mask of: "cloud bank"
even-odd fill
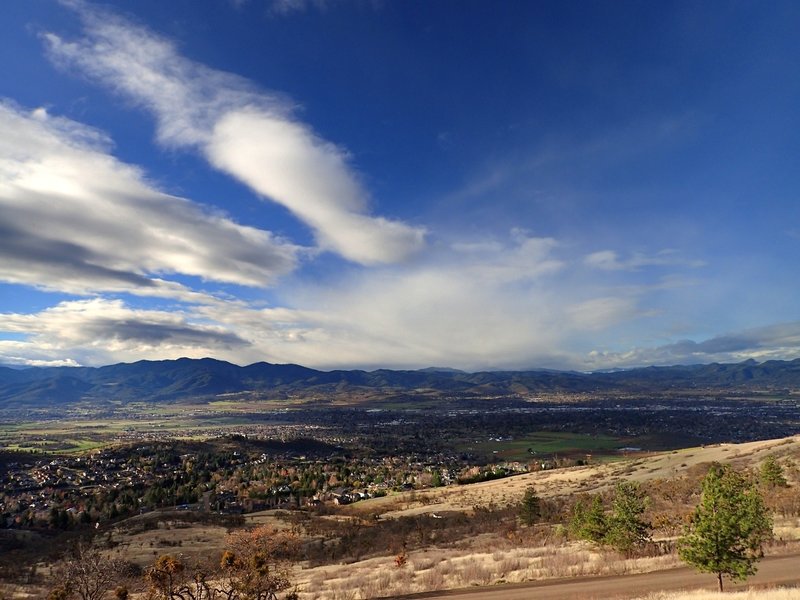
[[[176,274],[194,276],[204,280],[252,286],[266,286],[296,267],[300,248],[263,230],[242,225],[185,199],[165,194],[149,184],[140,170],[117,160],[107,152],[111,142],[100,132],[65,118],[48,116],[42,108],[29,113],[7,102],[0,102],[0,206],[3,217],[0,227],[0,280],[77,294],[99,291],[134,291],[141,294],[172,295],[178,287],[160,278]]]
[[[249,343],[221,326],[199,323],[181,312],[133,309],[120,300],[95,299],[67,301],[35,314],[0,313],[0,331],[25,333],[26,341],[0,340],[0,354],[6,362],[23,362],[27,364],[58,364],[62,359],[55,358],[69,355],[72,364],[108,364],[110,355],[117,361],[134,361],[146,356],[152,359],[173,358],[184,356],[199,358],[245,346]]]
[[[590,352],[586,360],[587,365],[600,370],[616,366],[623,367],[634,367],[652,365],[693,364],[715,362],[739,362],[750,359],[759,361],[772,360],[782,360],[795,357],[800,353],[800,322],[788,322],[759,327],[712,337],[698,342],[691,340],[684,340],[651,348],[637,348],[624,352]]]
[[[598,295],[594,286],[570,283],[581,263],[568,258],[556,240],[514,231],[507,238],[458,243],[412,267],[391,267],[362,271],[338,279],[336,283],[305,283],[283,293],[291,309],[254,311],[246,307],[203,306],[198,310],[211,321],[224,319],[238,331],[247,331],[253,344],[248,350],[261,351],[284,360],[323,367],[382,366],[413,368],[435,365],[452,365],[468,369],[553,367],[566,364],[574,368],[583,362],[577,351],[565,350],[571,340],[591,331],[602,336],[620,324],[641,317],[640,292]]]
[[[259,91],[249,82],[234,75],[209,68],[182,57],[170,42],[113,14],[80,2],[71,2],[84,22],[86,37],[69,43],[51,32],[44,37],[53,60],[67,69],[76,69],[150,111],[158,122],[158,140],[168,146],[194,148],[201,152],[214,167],[233,176],[259,194],[284,206],[313,230],[319,246],[360,264],[370,265],[403,261],[420,250],[425,244],[425,230],[399,221],[369,215],[367,193],[350,165],[346,151],[316,135],[310,127],[293,118],[291,104],[277,95]]]
[[[687,340],[617,352],[568,348],[570,338],[592,330],[598,335],[628,321],[639,310],[634,299],[602,298],[560,306],[549,297],[533,302],[534,293],[515,302],[491,288],[478,293],[479,281],[470,284],[459,278],[440,280],[436,286],[417,286],[440,278],[436,270],[401,277],[394,286],[383,288],[374,303],[358,296],[358,292],[379,291],[366,285],[349,291],[329,291],[317,308],[260,308],[241,302],[211,301],[174,310],[136,309],[122,301],[99,298],[60,302],[56,306],[30,314],[0,313],[0,330],[21,335],[24,339],[0,339],[0,362],[27,364],[107,364],[121,361],[212,356],[244,365],[261,360],[278,363],[292,362],[322,368],[384,367],[407,368],[447,364],[471,370],[545,367],[588,371],[628,367],[793,358],[800,352],[800,322],[790,322],[735,332],[698,341]],[[484,316],[476,326],[470,323],[478,310]],[[428,310],[415,310],[416,301],[423,301]],[[403,288],[413,286],[413,295],[403,296]],[[380,311],[390,314],[388,324]]]

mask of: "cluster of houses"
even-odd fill
[[[174,500],[174,507],[189,510],[234,514],[276,508],[301,508],[325,505],[345,505],[400,490],[418,489],[456,484],[464,475],[473,475],[491,469],[508,475],[528,469],[521,463],[504,463],[488,467],[465,465],[457,456],[397,456],[380,458],[331,456],[327,457],[245,455],[238,452],[226,453],[217,470],[200,480],[203,491],[192,501]],[[155,508],[146,491],[158,488],[166,481],[185,481],[188,473],[203,468],[195,454],[183,454],[166,461],[149,452],[149,447],[143,446],[130,451],[107,450],[81,456],[45,458],[8,463],[0,473],[0,527],[51,527],[55,513],[68,523],[91,522]],[[128,503],[124,508],[117,506],[121,498]],[[113,504],[101,509],[100,501]]]

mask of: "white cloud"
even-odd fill
[[[554,280],[568,265],[554,256],[559,246],[553,239],[529,237],[517,231],[506,240],[459,245],[427,263],[356,271],[333,286],[316,284],[285,292],[288,306],[260,308],[238,300],[204,297],[177,310],[136,310],[119,301],[99,299],[62,303],[40,313],[0,315],[0,331],[27,335],[25,340],[0,342],[0,358],[26,356],[32,360],[54,360],[67,357],[82,363],[98,364],[142,358],[212,355],[242,364],[256,361],[293,362],[319,367],[387,366],[414,367],[441,364],[470,368],[503,367],[529,367],[553,360],[565,338],[591,321],[591,326],[601,331],[603,317],[624,318],[622,305],[611,311],[605,303],[596,307],[576,293],[574,301],[564,302],[559,296],[563,290]],[[599,314],[593,321],[588,316],[593,310]]]
[[[517,232],[505,240],[494,239],[456,244],[424,263],[355,271],[340,277],[335,284],[293,282],[294,289],[280,289],[285,306],[260,306],[239,300],[206,296],[186,297],[186,304],[157,309],[137,309],[119,300],[95,299],[65,302],[33,314],[0,314],[0,331],[10,332],[15,339],[0,341],[0,362],[73,361],[87,365],[142,359],[213,356],[241,364],[259,361],[292,362],[320,368],[454,366],[467,369],[548,367],[587,370],[647,365],[796,357],[800,355],[800,324],[795,322],[737,332],[700,341],[681,340],[646,348],[625,344],[631,324],[649,318],[653,332],[669,321],[647,309],[646,294],[685,293],[686,287],[664,289],[660,284],[611,288],[585,280],[582,261],[564,258],[565,249],[553,239],[531,237]],[[591,350],[605,346],[624,350]]]
[[[706,262],[699,260],[688,260],[681,257],[674,249],[664,249],[653,255],[649,255],[638,252],[632,253],[628,258],[622,259],[616,251],[610,250],[603,250],[592,253],[585,257],[584,262],[589,267],[607,271],[634,271],[653,266],[681,266],[695,268],[706,266]]]
[[[504,244],[496,241],[464,243],[455,243],[452,248],[460,254],[455,261],[462,263],[456,266],[456,270],[466,269],[469,279],[481,281],[485,284],[509,283],[534,279],[542,275],[554,273],[565,267],[565,262],[554,257],[553,252],[558,246],[558,242],[552,238],[531,237],[524,231],[516,229],[511,231],[509,243]]]
[[[187,356],[196,358],[233,351],[248,344],[245,340],[219,325],[200,322],[181,312],[133,309],[120,300],[97,299],[66,301],[38,313],[28,314],[0,313],[0,331],[25,334],[26,340],[0,340],[0,362],[23,362],[33,364],[64,360],[65,355],[72,363],[89,364],[104,364],[120,361],[134,361],[142,358],[159,359]]]
[[[315,134],[310,128],[292,117],[290,103],[276,95],[258,91],[246,80],[193,62],[179,55],[172,44],[149,31],[112,14],[77,3],[76,7],[84,22],[88,36],[78,42],[67,42],[52,33],[45,36],[51,55],[60,64],[78,69],[152,112],[158,121],[158,138],[163,144],[198,148],[211,164],[243,182],[256,192],[284,206],[314,230],[319,245],[357,263],[368,265],[402,261],[424,247],[425,230],[399,221],[369,215],[368,195],[350,166],[346,152]]]
[[[621,352],[591,352],[586,358],[585,367],[591,369],[604,369],[614,367],[635,367],[653,365],[694,364],[716,362],[724,363],[739,362],[750,359],[761,361],[774,359],[783,360],[800,357],[800,322],[789,322],[748,329],[737,332],[712,337],[698,342],[686,339],[653,347],[645,348],[640,347]]]
[[[77,367],[82,365],[73,359],[59,359],[35,358],[37,350],[24,343],[17,343],[0,340],[0,360],[4,364],[2,365],[40,367]],[[7,353],[15,347],[19,347],[21,351],[25,353],[25,356],[17,356]]]
[[[323,248],[333,250],[350,259],[365,264],[400,262],[423,245],[424,232],[399,222],[365,215],[367,195],[347,167],[345,154],[337,147],[317,137],[305,126],[259,110],[243,109],[226,114],[217,122],[206,150],[212,165],[239,178],[252,188],[287,207],[317,232],[318,241]]]
[[[423,264],[356,273],[332,286],[313,285],[298,289],[290,296],[290,304],[300,310],[269,314],[273,317],[268,326],[252,315],[240,314],[242,331],[248,331],[255,337],[273,339],[264,344],[287,360],[325,367],[361,365],[412,367],[446,364],[465,368],[529,367],[563,361],[565,340],[590,326],[596,332],[638,316],[635,299],[620,300],[615,304],[610,297],[592,302],[592,290],[576,289],[558,279],[570,264],[556,256],[559,246],[555,240],[528,236],[516,231],[507,239],[454,244],[455,248]],[[219,307],[203,307],[202,313],[217,319]]]
[[[137,310],[119,301],[100,300],[63,303],[39,313],[0,315],[0,331],[26,335],[26,339],[0,342],[0,361],[25,357],[29,360],[71,359],[82,363],[97,364],[143,358],[170,358],[211,355],[242,364],[259,361],[292,362],[320,368],[454,366],[467,369],[548,367],[588,369],[627,365],[637,357],[610,353],[587,353],[635,321],[653,316],[641,308],[647,286],[599,287],[581,277],[582,263],[563,256],[566,250],[554,239],[533,237],[516,230],[504,240],[493,239],[456,243],[414,264],[355,271],[340,276],[335,283],[295,281],[279,290],[284,306],[261,307],[243,301],[194,293],[180,288],[174,295],[185,302],[179,309]]]
[[[3,216],[0,226],[0,280],[79,294],[94,292],[129,290],[135,293],[189,298],[191,292],[161,277],[176,274],[196,276],[206,280],[253,286],[266,286],[296,266],[299,248],[265,231],[241,225],[184,199],[162,193],[149,184],[138,169],[120,162],[107,153],[111,142],[100,132],[67,119],[49,116],[42,108],[29,113],[0,101],[0,206]]]

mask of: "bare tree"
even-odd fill
[[[288,591],[292,586],[291,573],[292,562],[296,559],[299,544],[297,536],[291,533],[272,531],[263,526],[252,530],[236,532],[229,537],[226,551],[222,557],[220,566],[225,582],[225,596],[230,600],[276,600],[279,593]],[[286,597],[295,597],[294,593],[289,593]]]
[[[56,567],[54,574],[59,584],[51,591],[49,598],[64,600],[71,598],[77,598],[81,600],[100,600],[105,597],[107,593],[113,590],[119,581],[125,565],[122,561],[109,558],[89,544],[81,543]]]
[[[150,586],[148,598],[154,600],[213,600],[222,590],[216,589],[212,584],[218,575],[214,570],[199,564],[189,566],[179,559],[171,555],[162,555],[155,562],[153,566],[145,571],[145,580]]]
[[[264,526],[252,530],[236,532],[228,536],[227,547],[217,567],[202,564],[190,565],[171,555],[160,556],[150,568],[146,570],[145,579],[150,588],[147,597],[152,600],[277,600],[280,593],[286,600],[297,597],[292,589],[291,566],[297,555],[299,545],[297,536],[293,533],[271,531]]]

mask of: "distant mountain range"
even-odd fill
[[[528,395],[540,393],[673,393],[695,391],[800,390],[800,360],[757,362],[751,360],[741,363],[639,368],[621,371],[588,374],[547,370],[478,372],[469,373],[453,369],[432,368],[419,370],[346,370],[320,371],[293,364],[271,364],[262,362],[243,367],[219,360],[182,358],[177,360],[144,361],[99,367],[35,367],[23,369],[0,367],[0,407],[14,408],[71,404],[79,401],[164,402],[211,399],[222,394],[250,394],[262,398],[314,397],[318,398],[352,396],[370,397],[417,394],[464,395]]]

